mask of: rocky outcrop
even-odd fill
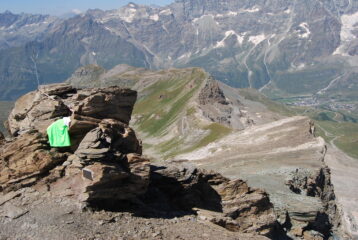
[[[97,126],[101,119],[110,118],[123,122],[124,124],[128,124],[131,117],[133,106],[136,100],[137,92],[127,89],[123,89],[116,87],[111,87],[103,89],[90,89],[78,90],[67,84],[55,84],[49,85],[41,86],[38,91],[31,92],[25,95],[16,101],[14,109],[11,112],[8,119],[8,130],[14,136],[21,134],[32,129],[37,130],[42,133],[46,133],[46,128],[55,120],[62,117],[71,115],[72,121],[70,132],[74,148],[76,148],[86,133]]]
[[[6,191],[15,190],[25,186],[33,184],[46,174],[50,170],[66,160],[67,154],[58,152],[53,149],[51,150],[47,142],[47,137],[35,131],[24,134],[1,146],[0,151],[0,190]]]
[[[211,80],[208,80],[205,86],[201,91],[199,95],[199,103],[202,105],[217,103],[224,104],[222,105],[227,105],[228,103],[225,97],[223,92],[220,88],[218,82],[217,82],[212,78],[209,79]]]
[[[8,121],[9,129],[14,138],[0,149],[1,171],[0,183],[3,190],[8,191],[36,183],[40,180],[48,186],[54,182],[61,182],[60,186],[74,190],[72,194],[82,201],[88,201],[98,198],[128,198],[144,193],[149,182],[149,161],[141,157],[142,147],[134,132],[128,125],[136,98],[136,92],[131,90],[112,87],[101,89],[94,89],[78,90],[67,84],[41,86],[38,91],[32,92],[24,96],[17,101]],[[62,149],[50,148],[47,142],[46,129],[52,122],[61,117],[71,115],[72,124],[69,130],[72,144],[71,149]]]
[[[210,172],[196,168],[195,166],[186,162],[170,162],[163,165],[152,167],[151,177],[151,181],[148,194],[144,196],[143,201],[150,206],[155,206],[160,205],[160,210],[167,211],[190,210],[194,209],[203,220],[211,222],[221,226],[231,231],[242,232],[253,232],[270,236],[274,233],[275,227],[277,223],[272,204],[270,203],[268,195],[262,190],[251,188],[243,180],[230,180],[215,172]]]
[[[330,170],[326,165],[317,171],[310,171],[303,169],[296,169],[296,171],[292,173],[290,179],[288,179],[286,183],[293,192],[312,197],[317,197],[321,199],[323,208],[319,211],[312,214],[311,218],[306,218],[291,216],[288,215],[286,220],[290,222],[289,224],[297,227],[293,231],[294,235],[305,236],[305,238],[310,235],[316,235],[315,239],[321,239],[328,238],[330,235],[332,230],[337,231],[341,224],[341,219],[339,211],[336,204],[336,199],[333,186],[331,182]]]
[[[212,121],[227,125],[227,126],[231,126],[231,120],[233,109],[230,103],[225,96],[223,92],[219,86],[218,82],[211,77],[207,81],[205,85],[201,90],[198,99],[199,105],[202,111],[204,116]]]
[[[141,156],[142,149],[140,141],[136,137],[134,131],[124,124],[116,120],[110,119],[104,119],[99,123],[98,127],[88,132],[81,142],[74,154],[66,163],[67,167],[65,175],[67,176],[57,182],[61,189],[72,189],[71,195],[75,196],[80,200],[84,202],[94,202],[108,199],[112,201],[118,200],[129,199],[146,192],[149,181],[149,161]],[[74,184],[78,186],[73,187]]]

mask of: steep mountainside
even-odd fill
[[[344,101],[351,98],[357,90],[356,78],[357,72],[357,15],[358,5],[356,1],[344,0],[306,1],[294,1],[272,0],[267,1],[201,0],[178,0],[166,7],[156,8],[131,3],[119,9],[107,11],[91,10],[84,14],[63,22],[58,30],[49,33],[39,44],[30,43],[20,49],[8,49],[0,55],[10,59],[8,64],[1,64],[0,73],[8,72],[1,80],[4,87],[13,89],[20,86],[27,90],[35,88],[34,80],[37,72],[41,83],[66,79],[78,66],[90,63],[96,63],[109,68],[121,63],[155,69],[159,68],[191,66],[202,67],[216,79],[237,87],[253,87],[261,90],[273,97],[313,97],[315,101],[327,102],[333,90]],[[14,98],[21,94],[21,90],[2,93],[1,98]],[[33,52],[39,52],[37,68],[29,59]],[[19,65],[24,65],[23,70],[12,71]],[[28,82],[13,86],[12,80],[19,82]],[[13,59],[28,59],[20,64]],[[56,77],[48,78],[47,72],[53,73]]]
[[[108,68],[112,67],[118,63],[127,63],[136,66],[146,66],[145,51],[140,50],[131,43],[117,36],[106,30],[89,16],[72,18],[59,25],[42,41],[29,42],[23,47],[12,48],[0,51],[0,71],[7,74],[0,74],[1,90],[2,98],[11,99],[29,91],[29,89],[36,89],[39,84],[45,83],[60,82],[64,80],[77,68],[81,65],[92,63],[97,63]]]
[[[36,15],[21,13],[23,14],[14,14],[8,11],[0,14],[0,50],[3,49],[20,46],[30,41],[34,40],[39,41],[43,40],[44,36],[47,34],[59,24],[63,21],[55,17],[50,16],[46,15]]]

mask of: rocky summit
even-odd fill
[[[117,236],[133,239],[170,239],[174,236],[180,239],[187,239],[194,235],[198,239],[215,239],[219,236],[224,239],[262,239],[283,236],[282,228],[277,220],[268,194],[261,190],[249,187],[246,182],[239,179],[230,180],[215,172],[202,170],[187,162],[178,161],[152,165],[149,160],[142,156],[142,146],[133,129],[128,126],[137,94],[135,91],[118,87],[78,89],[66,84],[44,86],[24,96],[17,101],[9,117],[7,126],[12,138],[1,138],[0,151],[0,230],[0,236],[5,239],[19,238],[44,239],[89,239],[95,236],[102,239],[109,239]],[[72,121],[69,130],[72,142],[71,148],[50,148],[45,131],[48,124],[64,116],[70,116]],[[200,231],[204,234],[198,238]],[[148,217],[154,220],[148,222]],[[187,229],[194,229],[191,233]]]

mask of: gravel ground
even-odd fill
[[[268,239],[264,237],[229,232],[225,229],[199,218],[195,215],[186,215],[178,217],[164,218],[154,217],[141,217],[129,212],[118,212],[82,210],[82,208],[77,202],[69,197],[58,197],[52,196],[49,192],[29,188],[21,190],[8,201],[4,202],[6,200],[4,195],[0,195],[0,240],[30,240],[41,239],[62,240],[81,239],[85,240],[120,239],[126,240],[135,239],[210,239],[215,240],[219,239],[223,240],[240,239]]]

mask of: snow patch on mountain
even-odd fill
[[[249,9],[245,9],[244,12],[248,12],[251,13],[260,11],[261,10],[257,7],[256,7]]]
[[[358,22],[358,12],[355,13],[351,15],[342,15],[341,19],[342,23],[341,34],[341,40],[344,41],[348,41],[353,39],[356,38],[354,34],[353,33],[354,30],[358,28],[356,25]]]
[[[158,21],[159,19],[159,15],[157,14],[153,15],[152,14],[149,18],[154,21]]]
[[[248,41],[253,43],[253,44],[257,45],[266,39],[265,35],[263,34],[259,34],[261,35],[251,36],[249,37]]]
[[[350,41],[351,41],[357,38],[354,34],[354,30],[358,30],[358,12],[357,12],[353,14],[346,14],[341,16],[341,21],[342,25],[340,35],[341,42],[340,46],[336,49],[333,55],[338,54],[346,56],[349,56],[346,52],[346,48]]]
[[[226,14],[229,16],[237,16],[238,14],[238,12],[235,12],[231,11]]]
[[[226,47],[225,46],[225,42],[227,38],[233,35],[235,35],[237,38],[238,43],[241,44],[242,44],[242,43],[244,39],[241,35],[237,34],[235,31],[231,30],[225,32],[225,36],[221,41],[217,42],[217,43],[214,48]]]
[[[196,23],[200,21],[205,20],[207,18],[215,19],[213,18],[215,17],[211,14],[206,14],[208,15],[204,15],[199,18],[195,18],[191,21],[195,23]]]
[[[299,25],[303,31],[304,32],[302,32],[297,35],[301,38],[307,38],[309,37],[311,33],[309,29],[309,25],[305,22],[304,22]]]
[[[161,11],[158,13],[161,15],[171,15],[172,13],[171,9],[165,9]]]
[[[130,9],[125,9],[124,14],[125,15],[119,17],[122,17],[120,18],[127,22],[130,23],[134,20],[135,16],[137,10],[133,8],[128,8]]]
[[[290,14],[291,13],[291,9],[288,9],[283,12],[286,14]]]

